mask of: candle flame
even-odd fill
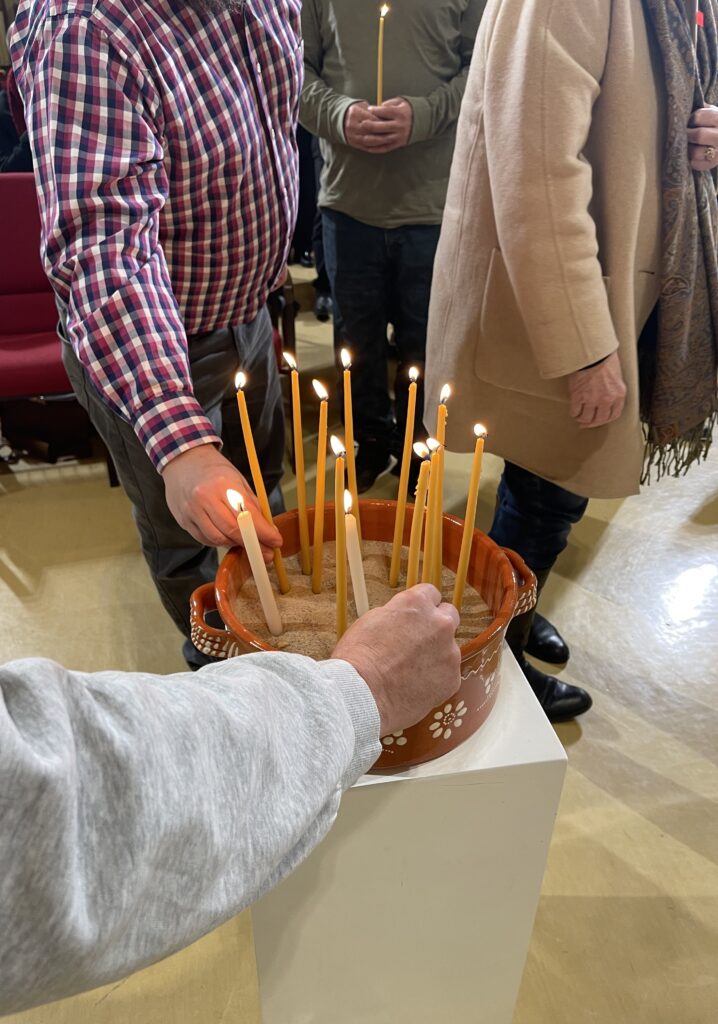
[[[328,400],[329,395],[327,390],[325,386],[317,379],[313,379],[312,382],[313,387],[317,396],[321,400]]]
[[[352,364],[351,355],[347,348],[342,348],[340,354],[341,361],[344,369],[350,369]]]
[[[440,395],[440,404],[446,404],[451,395],[451,389],[449,385],[445,384],[442,388]]]
[[[228,489],[226,493],[226,498],[231,508],[236,512],[243,512],[245,509],[244,501],[241,493],[233,489]]]
[[[427,438],[426,444],[430,452],[433,453],[439,450],[442,446],[438,440],[434,438]]]
[[[344,495],[344,509],[346,514],[351,513],[353,504],[351,492],[345,488]]]
[[[330,444],[334,455],[338,458],[346,454],[346,450],[341,440],[335,435],[331,435],[330,440]]]
[[[415,453],[419,458],[423,459],[427,458],[430,454],[429,448],[422,442],[418,442],[413,445],[413,449]]]
[[[295,370],[297,369],[297,363],[295,358],[293,354],[285,351],[283,354],[283,358],[290,368],[290,369]]]
[[[474,424],[474,433],[477,438],[482,437],[486,437],[488,432],[485,426],[480,423]]]
[[[235,384],[235,389],[239,390],[243,390],[247,382],[247,378],[245,372],[239,371],[235,376],[234,382]]]
[[[383,4],[381,8],[380,9],[380,17],[384,18],[388,14],[390,10],[390,6],[387,4]]]
[[[419,371],[417,367],[410,367],[408,375],[411,382],[416,382],[419,376]]]

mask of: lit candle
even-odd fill
[[[346,547],[348,560],[357,615],[359,618],[369,610],[369,604],[363,567],[361,548],[357,527],[356,519],[352,512],[352,497],[349,491],[345,489],[344,496]]]
[[[437,416],[436,438],[442,446],[437,467],[438,479],[436,483],[437,491],[437,496],[434,514],[436,518],[434,529],[435,537],[433,570],[431,580],[437,588],[441,590],[441,582],[443,559],[443,502],[445,458],[446,424],[448,412],[447,404],[451,394],[451,389],[446,383],[441,390]]]
[[[426,443],[431,455],[431,461],[429,491],[427,513],[427,520],[425,533],[422,575],[422,582],[429,583],[434,582],[434,561],[436,540],[435,536],[437,493],[439,457],[442,447],[436,438],[429,438]]]
[[[417,391],[417,382],[419,371],[415,366],[409,370],[410,383],[408,393],[408,403],[405,434],[398,495],[390,572],[390,586],[397,587],[400,568],[403,535],[407,497],[407,487],[411,461]]]
[[[354,434],[353,429],[353,412],[351,382],[351,355],[347,349],[343,348],[340,354],[343,367],[343,386],[346,456],[346,465],[348,481],[348,487],[352,495],[353,505],[356,511],[357,525],[361,539],[361,525],[356,472]]]
[[[322,383],[315,379],[312,383],[315,391],[320,401],[320,410],[316,478],[313,559],[312,584],[312,591],[316,594],[321,593],[321,587],[323,563],[323,547],[324,525],[326,459],[327,437],[328,405],[328,392]]]
[[[377,106],[381,106],[383,101],[384,44],[385,19],[390,9],[389,4],[383,4],[380,9],[377,72]]]
[[[297,500],[300,538],[301,565],[303,574],[309,575],[311,571],[309,536],[307,513],[306,486],[304,464],[303,438],[299,384],[299,375],[295,358],[291,353],[284,352],[283,356],[291,371],[291,382],[293,421],[293,431],[297,492]]]
[[[238,491],[230,489],[226,493],[227,500],[231,508],[238,513],[237,522],[255,583],[266,622],[270,632],[275,636],[282,633],[282,623],[255,528],[251,515],[245,508],[242,496]]]
[[[461,612],[463,598],[469,561],[473,538],[482,462],[486,432],[485,426],[477,423],[474,427],[476,440],[464,524],[459,560],[456,573],[454,592],[452,601],[457,610]]]
[[[258,459],[251,426],[244,389],[247,381],[246,375],[240,371],[235,375],[235,388],[244,441],[248,457],[254,489],[263,515],[266,521],[273,525],[273,519],[265,486]],[[280,592],[284,594],[288,593],[290,586],[283,560],[279,549],[275,549],[273,553],[273,559]]]
[[[423,526],[430,467],[428,447],[422,443],[416,443],[413,448],[417,456],[422,459],[419,474],[414,505],[409,548],[406,585],[407,589],[415,585],[418,580],[418,570],[421,544],[422,526]]]
[[[336,579],[336,628],[337,640],[341,638],[347,627],[347,596],[345,516],[343,510],[344,479],[345,459],[346,452],[341,442],[336,436],[332,435],[329,442],[336,457],[335,470],[335,487]]]

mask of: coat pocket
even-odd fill
[[[541,377],[531,347],[527,330],[518,307],[508,273],[500,249],[493,249],[491,255],[481,307],[478,337],[475,353],[475,373],[479,379],[500,388],[555,401],[568,402],[568,391],[564,378],[545,379]],[[557,337],[556,344],[561,345],[563,340]],[[604,279],[607,289],[609,279]]]

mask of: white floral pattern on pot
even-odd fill
[[[446,704],[442,711],[439,711],[434,714],[434,720],[429,728],[435,740],[443,739],[448,740],[451,736],[454,729],[460,727],[463,723],[463,717],[467,714],[468,710],[463,699],[455,705],[450,704]]]
[[[404,730],[397,732],[395,732],[381,739],[381,742],[384,747],[401,746],[406,745],[408,741],[407,737],[404,734]]]

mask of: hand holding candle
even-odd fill
[[[333,434],[329,442],[336,457],[335,470],[335,525],[336,539],[335,543],[336,553],[336,625],[337,639],[341,638],[347,628],[347,599],[346,550],[346,527],[343,506],[345,459],[345,450],[340,440]]]
[[[283,357],[291,371],[292,408],[293,412],[293,431],[299,525],[302,573],[306,575],[311,574],[311,568],[306,491],[302,422],[299,383],[299,375],[295,358],[290,352],[284,352]]]
[[[237,522],[256,586],[268,629],[274,635],[282,634],[282,622],[271,585],[251,515],[245,508],[242,496],[238,491],[230,489],[225,493],[230,507],[237,513]]]
[[[407,488],[411,461],[414,430],[417,389],[417,382],[419,371],[415,366],[409,370],[410,385],[408,391],[408,402],[404,443],[400,476],[390,572],[390,586],[397,586],[400,568],[402,546],[407,498]]]
[[[476,423],[474,430],[476,441],[469,487],[460,554],[457,569],[452,603],[460,614],[461,610],[473,537],[482,462],[486,432],[485,426]]]
[[[360,617],[369,610],[369,604],[363,567],[360,541],[358,535],[356,519],[352,512],[352,497],[349,491],[345,489],[344,496],[345,524],[347,556],[349,564],[357,616]]]
[[[312,588],[313,593],[317,594],[321,592],[325,503],[325,487],[328,407],[328,392],[322,383],[315,379],[312,383],[315,391],[320,401],[320,416],[319,421],[315,500]]]
[[[273,525],[273,519],[265,486],[258,459],[252,431],[244,389],[247,381],[246,375],[240,371],[235,377],[235,388],[243,435],[252,477],[254,488],[262,514],[267,522]],[[272,553],[279,586],[280,592],[286,595],[290,588],[287,574],[280,551],[277,549]]]

